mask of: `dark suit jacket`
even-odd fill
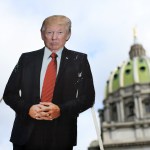
[[[52,102],[56,104],[60,107],[61,112],[61,116],[58,118],[53,120],[52,122],[54,129],[54,144],[62,144],[62,136],[63,138],[63,143],[69,143],[72,145],[76,145],[77,129],[77,118],[80,113],[86,110],[92,106],[94,102],[95,95],[92,76],[89,64],[87,59],[87,55],[85,54],[69,50],[64,47],[62,54],[59,71],[58,74]],[[35,51],[22,54],[19,60],[10,77],[5,89],[3,97],[4,101],[8,105],[15,111],[16,115],[12,132],[11,139],[12,142],[20,145],[25,144],[27,140],[28,140],[35,125],[34,119],[33,119],[28,115],[29,109],[32,105],[40,103],[40,74],[44,51],[44,47],[42,49]]]

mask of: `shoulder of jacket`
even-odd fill
[[[44,53],[44,49],[41,49],[37,50],[28,52],[22,53],[19,59],[19,62],[23,62],[25,64],[36,60],[41,57],[42,57],[42,56]]]
[[[35,56],[39,54],[44,52],[44,48],[36,50],[23,53],[22,54],[22,55],[27,56]]]
[[[76,55],[84,57],[85,56],[87,56],[87,54],[85,53],[73,50],[67,49],[68,53],[69,53],[76,56]]]

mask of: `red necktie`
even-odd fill
[[[41,101],[44,102],[50,102],[52,101],[54,89],[56,80],[57,64],[57,63],[56,59],[57,55],[56,53],[52,53],[50,57],[52,58],[52,59],[49,64],[47,68],[43,84],[42,90]]]

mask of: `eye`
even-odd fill
[[[48,31],[47,34],[51,35],[53,32],[52,31]]]
[[[63,31],[59,31],[58,33],[59,35],[63,34]]]

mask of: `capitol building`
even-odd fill
[[[99,114],[101,126],[101,136],[103,141],[104,149],[107,150],[150,150],[150,58],[146,55],[146,51],[143,46],[143,45],[138,43],[135,35],[134,42],[130,49],[129,54],[129,59],[125,61],[114,70],[111,73],[106,82],[105,92],[105,96],[103,100],[103,104],[104,108],[99,110]],[[96,140],[90,143],[88,150],[100,150],[98,145],[98,141]]]

